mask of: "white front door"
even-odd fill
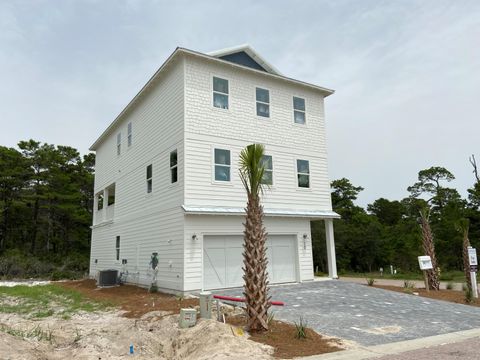
[[[243,236],[238,236],[228,235],[226,236],[216,235],[204,237],[203,251],[204,289],[214,289],[234,287],[238,287],[243,285]],[[269,261],[268,270],[270,283],[277,283],[292,282],[296,281],[296,253],[294,236],[273,235],[268,237],[267,248],[267,256]]]

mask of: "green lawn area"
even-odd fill
[[[112,305],[106,302],[93,301],[87,298],[82,294],[76,291],[52,284],[38,286],[26,286],[22,285],[11,287],[0,287],[0,313],[14,313],[24,315],[33,318],[42,318],[50,316],[59,316],[67,320],[72,315],[79,312],[92,312],[106,309]]]
[[[362,273],[348,272],[342,273],[338,276],[343,277],[354,277],[365,278],[386,279],[409,280],[424,280],[423,273],[419,271],[419,272],[398,273],[394,275],[384,272],[383,276],[381,276],[380,272]],[[441,272],[440,279],[442,281],[453,282],[457,282],[461,283],[465,282],[465,276],[463,272],[459,271],[448,271],[446,272]]]

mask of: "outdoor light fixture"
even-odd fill
[[[197,235],[195,234],[193,235],[192,236],[192,240],[194,241],[198,239]]]
[[[306,242],[308,238],[308,236],[305,232],[303,235],[303,248],[305,251],[307,246]]]

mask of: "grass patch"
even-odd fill
[[[58,315],[65,319],[69,318],[74,314],[80,312],[92,312],[102,310],[111,306],[110,303],[103,301],[94,301],[85,297],[84,295],[77,291],[52,284],[32,287],[22,285],[11,287],[0,287],[0,313],[14,313],[22,315],[28,315],[34,318],[43,318]]]

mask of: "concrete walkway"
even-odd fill
[[[395,286],[404,287],[404,280],[396,279],[375,278],[375,284],[378,285]],[[362,284],[367,284],[367,278],[357,277],[340,277],[339,280],[344,281]],[[424,280],[407,280],[411,283],[414,283],[416,288],[425,288]],[[453,283],[453,290],[463,291],[462,290],[463,283]],[[440,289],[446,289],[448,283],[452,282],[444,282],[444,281],[440,283]]]

